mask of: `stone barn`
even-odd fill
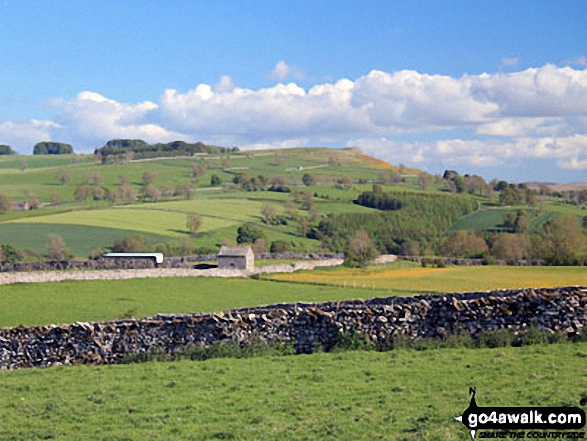
[[[218,269],[229,269],[246,270],[250,271],[254,270],[254,254],[250,246],[242,247],[232,247],[222,246],[218,255]]]

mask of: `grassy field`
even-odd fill
[[[261,222],[261,214],[263,202],[244,198],[223,198],[217,199],[206,197],[198,199],[122,206],[89,210],[78,210],[17,218],[0,223],[0,243],[11,243],[17,246],[45,253],[48,234],[60,234],[76,256],[87,257],[90,250],[100,247],[110,246],[117,238],[131,234],[145,234],[149,236],[151,245],[189,234],[186,227],[186,213],[197,212],[202,214],[202,224],[195,242],[198,246],[215,247],[222,237],[235,241],[237,228],[244,222],[255,222],[264,229],[269,241],[295,239],[287,233],[297,233],[296,222],[288,226],[280,226],[279,231],[274,231],[275,227],[267,228]],[[354,209],[350,204],[336,203],[331,204],[334,210]],[[317,245],[316,241],[303,238],[295,238],[296,241],[310,245]],[[90,233],[88,240],[78,234],[83,231]]]
[[[469,386],[477,387],[477,403],[481,406],[580,406],[579,402],[587,393],[587,343],[566,344],[492,349],[441,349],[424,351],[398,350],[384,353],[370,352],[319,353],[311,355],[199,361],[160,362],[113,366],[84,366],[0,372],[0,438],[4,440],[42,439],[75,440],[166,440],[170,439],[271,440],[467,440],[471,437],[462,424],[452,420],[467,408]]]
[[[529,232],[540,233],[545,222],[552,220],[558,214],[570,214],[574,215],[582,222],[581,217],[587,215],[587,212],[580,207],[551,203],[544,206],[543,210],[532,209],[524,206],[516,207],[495,207],[482,209],[463,217],[453,224],[449,231],[452,232],[460,230],[485,230],[496,231],[503,230],[504,217],[506,213],[511,212],[516,213],[519,209],[523,209],[529,212],[531,216],[531,220]]]
[[[0,243],[10,243],[18,248],[32,250],[42,253],[47,253],[48,236],[53,234],[60,235],[75,256],[88,257],[93,250],[100,249],[111,245],[118,239],[133,233],[144,235],[148,244],[153,245],[167,241],[170,237],[161,235],[123,229],[79,225],[61,224],[27,223],[1,223],[0,228]]]
[[[139,279],[115,281],[75,281],[5,285],[0,286],[0,327],[10,326],[58,323],[69,323],[77,321],[95,321],[119,318],[128,316],[141,317],[162,313],[205,312],[217,311],[240,307],[292,302],[316,302],[361,297],[366,298],[375,296],[372,290],[346,290],[339,287],[301,285],[248,279],[199,278],[188,278]]]
[[[385,290],[392,292],[412,293],[427,292],[452,292],[481,291],[497,289],[510,289],[530,287],[545,287],[587,285],[587,267],[538,267],[482,266],[474,267],[458,266],[441,269],[435,268],[425,268],[401,263],[390,267],[361,269],[335,268],[285,274],[275,274],[267,277],[274,280],[282,280],[306,283],[316,283],[345,287],[351,294],[353,288]]]
[[[240,307],[292,302],[315,302],[399,295],[409,295],[425,292],[456,292],[527,287],[543,287],[585,285],[587,281],[587,267],[457,267],[440,269],[399,266],[399,267],[360,269],[327,269],[266,276],[276,281],[245,279],[184,278],[141,279],[114,281],[74,281],[0,286],[0,326],[10,326],[106,320],[130,316],[140,317],[163,313],[210,312]]]

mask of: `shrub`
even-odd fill
[[[146,238],[142,235],[130,235],[116,240],[111,248],[111,252],[144,252],[147,248],[145,242]]]
[[[9,196],[4,194],[0,194],[0,213],[3,213],[8,212],[12,210],[12,198]]]

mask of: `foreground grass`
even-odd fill
[[[163,439],[262,439],[311,440],[334,439],[465,440],[470,438],[464,427],[452,419],[468,407],[468,387],[476,386],[478,405],[495,406],[579,406],[580,399],[587,394],[587,342],[494,349],[443,349],[426,351],[398,350],[384,353],[368,352],[319,353],[314,355],[239,359],[215,359],[202,362],[182,361],[109,366],[85,366],[0,372],[0,418],[2,422],[0,437],[7,440],[38,439],[158,440]]]
[[[284,280],[296,282],[325,284],[346,287],[351,290],[353,287],[405,292],[447,292],[480,291],[500,289],[515,289],[529,287],[547,287],[582,285],[587,284],[587,267],[531,267],[485,266],[472,267],[458,266],[440,269],[436,268],[408,267],[397,265],[389,267],[372,267],[365,269],[336,268],[289,274],[275,274],[269,277],[274,280]]]
[[[128,317],[141,317],[165,313],[210,312],[240,307],[289,302],[315,302],[374,297],[377,293],[367,289],[348,290],[339,287],[317,286],[261,281],[249,279],[196,278],[174,278],[97,281],[74,281],[43,283],[25,283],[0,286],[0,327],[26,325],[70,323],[77,321],[97,321]]]

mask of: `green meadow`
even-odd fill
[[[402,295],[411,295],[432,292],[459,292],[536,287],[587,285],[587,267],[452,267],[444,269],[418,267],[401,262],[387,267],[362,269],[334,268],[267,275],[260,280],[235,278],[227,279],[200,277],[140,279],[101,281],[70,281],[28,284],[0,285],[0,327],[9,326],[108,320],[130,316],[141,317],[162,313],[209,312],[241,307],[293,302],[317,302]]]
[[[48,239],[49,235],[58,235],[64,238],[66,244],[75,256],[88,257],[93,250],[100,249],[113,244],[117,240],[130,234],[139,233],[144,235],[148,244],[153,245],[169,240],[169,236],[149,233],[142,231],[130,231],[126,229],[67,224],[41,223],[0,223],[0,243],[10,243],[19,248],[33,250],[43,253],[47,251]]]
[[[302,286],[294,284],[235,278],[231,279],[199,277],[98,281],[71,281],[40,283],[22,283],[10,285],[0,285],[0,327],[8,326],[71,323],[77,321],[99,321],[133,316],[137,318],[162,313],[178,313],[223,311],[232,308],[292,302],[319,302],[352,298],[365,298],[374,297],[376,293],[369,289],[350,291],[339,287],[321,286]]]
[[[551,220],[558,214],[570,214],[576,216],[581,223],[583,218],[587,213],[583,208],[569,205],[565,206],[554,203],[549,204],[545,204],[542,210],[530,208],[526,206],[512,207],[493,207],[481,209],[463,217],[454,223],[449,230],[451,232],[462,230],[484,230],[497,231],[504,230],[504,217],[506,213],[511,212],[515,213],[522,208],[531,214],[531,222],[529,227],[529,231],[539,233],[545,223]]]
[[[360,351],[292,356],[164,362],[108,366],[80,366],[0,372],[0,438],[4,440],[43,439],[70,440],[90,439],[101,440],[326,440],[470,440],[470,435],[464,426],[454,420],[469,404],[469,387],[476,387],[478,406],[577,406],[587,394],[587,343],[564,343],[492,349],[440,349],[421,351],[402,349],[382,353]]]

